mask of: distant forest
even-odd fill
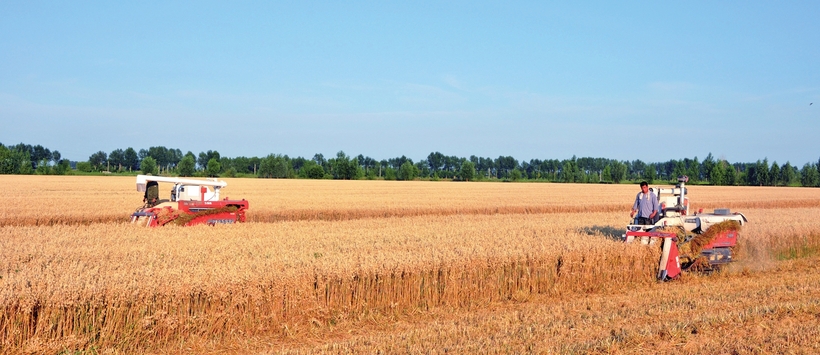
[[[100,151],[90,155],[87,161],[73,162],[63,159],[59,151],[36,145],[21,144],[7,146],[0,143],[0,174],[30,174],[53,175],[88,174],[123,174],[150,173],[156,175],[208,177],[247,177],[270,178],[421,180],[498,181],[536,181],[578,183],[672,182],[680,175],[690,176],[690,183],[718,185],[785,186],[820,187],[819,159],[817,163],[806,163],[800,168],[787,162],[781,165],[764,158],[755,162],[729,162],[709,155],[700,162],[697,157],[663,162],[621,161],[612,159],[587,157],[564,159],[535,159],[520,161],[511,156],[500,156],[496,158],[471,156],[469,158],[445,155],[439,152],[431,152],[425,160],[415,161],[404,156],[379,160],[363,155],[349,156],[340,150],[335,157],[326,158],[323,154],[316,154],[311,158],[272,154],[262,157],[224,157],[212,150],[196,154],[162,146],[136,150],[132,148],[116,149],[108,153]]]

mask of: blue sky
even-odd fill
[[[590,156],[651,162],[713,155],[736,163],[760,159],[800,165],[820,159],[817,136],[820,123],[820,7],[816,2],[414,2],[80,2],[0,1],[0,142],[38,144],[60,151],[65,158],[84,161],[95,151],[160,146],[195,152],[217,150],[224,156],[264,156],[271,153],[310,157],[317,153],[333,157],[338,150],[383,159],[404,155],[417,161],[435,150],[448,155],[494,157],[510,155],[520,160]]]

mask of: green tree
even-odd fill
[[[177,171],[180,176],[184,177],[188,177],[193,176],[196,170],[196,163],[195,158],[191,155],[185,155],[182,159],[177,166]]]
[[[700,168],[701,166],[699,162],[697,157],[695,157],[689,164],[687,168],[687,174],[690,178],[690,181],[693,182],[700,181]]]
[[[291,165],[284,156],[271,154],[261,160],[258,172],[258,176],[264,178],[286,178],[290,176]]]
[[[143,174],[152,174],[156,175],[157,173],[157,167],[156,160],[150,156],[143,159],[140,164],[140,168]]]
[[[378,168],[370,168],[366,173],[365,175],[366,179],[371,180],[375,180],[377,177],[378,172]]]
[[[335,159],[331,159],[332,161],[331,166],[333,175],[335,179],[343,179],[347,180],[354,179],[358,177],[358,160],[354,156],[352,159],[346,155],[343,151],[338,151]]]
[[[677,161],[675,164],[673,171],[672,176],[669,176],[670,180],[675,181],[679,177],[687,174],[686,171],[686,167],[684,162],[682,161]]]
[[[300,170],[298,175],[300,178],[315,179],[323,179],[325,175],[324,169],[313,160],[306,160]]]
[[[718,161],[709,166],[709,180],[712,185],[726,185],[724,176],[725,174],[724,170],[724,166],[725,162],[723,161]]]
[[[41,145],[30,146],[26,145],[25,148],[29,153],[31,165],[32,169],[36,168],[39,163],[44,160],[48,161],[52,161],[52,154],[50,150],[46,148]],[[19,147],[18,150],[22,150]]]
[[[125,154],[124,150],[120,149],[114,149],[108,156],[108,161],[112,168],[118,171],[122,169],[125,164]]]
[[[723,183],[726,185],[733,186],[738,184],[740,179],[739,175],[736,170],[735,167],[727,163],[724,172]]]
[[[405,180],[407,181],[415,179],[418,175],[419,172],[417,167],[409,161],[407,161],[401,165],[397,173],[397,178],[400,180]]]
[[[618,161],[612,162],[612,167],[611,169],[613,182],[617,184],[624,180],[626,178],[627,166],[623,163]]]
[[[774,161],[770,169],[769,173],[769,177],[768,181],[770,182],[769,185],[776,186],[780,183],[780,168],[777,163],[778,162]]]
[[[657,177],[656,168],[654,164],[648,164],[645,169],[644,174],[644,179],[650,184],[654,183],[654,181]]]
[[[218,161],[220,158],[220,154],[216,151],[209,150],[206,152],[200,152],[197,159],[197,162],[201,169],[207,169],[207,164],[211,159],[215,159]]]
[[[98,171],[102,170],[106,168],[107,160],[107,153],[102,151],[98,151],[97,153],[92,154],[89,158],[89,163],[91,163],[93,169]]]
[[[51,160],[56,164],[58,164],[61,160],[62,157],[60,152],[56,150],[55,149],[52,153]]]
[[[422,178],[430,176],[431,172],[427,163],[423,161],[420,161],[414,164],[418,172],[418,177],[422,177]]]
[[[516,181],[521,179],[522,177],[522,173],[521,171],[517,169],[513,169],[513,170],[509,172],[509,180],[512,181]]]
[[[320,179],[324,178],[325,174],[325,172],[323,168],[317,164],[316,165],[315,163],[311,165],[306,167],[306,177],[312,179]]]
[[[213,177],[217,177],[221,171],[222,170],[222,166],[220,162],[215,158],[211,158],[207,163],[206,172],[208,176]]]
[[[561,176],[561,180],[568,183],[575,182],[575,178],[576,176],[575,171],[575,167],[573,162],[567,159],[563,164],[560,174]]]
[[[49,175],[53,172],[49,164],[48,160],[44,159],[37,163],[37,167],[34,172],[38,175]]]
[[[469,181],[474,180],[476,174],[475,165],[472,161],[467,160],[462,163],[459,173],[459,178],[464,181]]]
[[[712,181],[712,172],[716,165],[720,164],[720,161],[715,161],[711,153],[711,151],[701,164],[700,171],[703,175],[706,180],[714,185],[720,185],[720,183],[716,183]]]
[[[601,181],[610,182],[612,181],[611,167],[610,165],[606,165],[603,170],[601,174]]]
[[[395,180],[397,179],[397,175],[396,170],[389,166],[384,169],[384,179],[387,180]]]
[[[31,165],[30,156],[28,152],[23,150],[11,148],[7,148],[4,146],[0,145],[0,174],[30,174],[32,170]]]
[[[349,179],[361,179],[364,175],[364,170],[358,163],[357,157],[353,157],[349,160],[348,164],[349,170]]]
[[[62,159],[56,164],[55,169],[55,174],[60,175],[66,175],[71,170],[70,163],[68,159]]]
[[[770,185],[770,170],[769,163],[766,157],[762,162],[758,160],[757,163],[757,185],[766,186]]]
[[[814,187],[820,185],[820,173],[816,167],[816,166],[812,164],[806,163],[803,167],[801,171],[801,184],[806,187]]]
[[[87,161],[85,162],[77,162],[76,165],[76,170],[82,172],[89,172],[93,171],[93,169],[92,165],[88,162]]]
[[[134,171],[138,169],[140,161],[137,152],[133,148],[129,147],[124,152],[124,167],[127,167],[129,171]]]
[[[427,163],[429,168],[432,172],[436,172],[440,170],[444,164],[444,160],[445,156],[439,152],[431,152],[427,158]]]
[[[794,167],[788,161],[780,168],[780,177],[781,181],[784,186],[788,186],[792,184],[796,179],[796,175]]]

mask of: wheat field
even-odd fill
[[[681,307],[700,311],[713,305],[706,300],[732,297],[733,292],[755,294],[755,284],[769,286],[772,301],[796,287],[804,292],[789,296],[796,320],[817,314],[817,282],[793,286],[783,268],[799,269],[807,280],[818,280],[817,269],[798,261],[815,259],[820,245],[820,189],[692,186],[689,190],[692,208],[727,208],[744,213],[751,222],[744,228],[741,260],[719,275],[685,275],[681,281],[659,284],[654,280],[658,250],[618,242],[638,186],[609,185],[230,179],[221,197],[249,199],[248,223],[220,226],[144,228],[127,223],[129,214],[142,203],[132,177],[0,176],[4,186],[12,186],[0,209],[0,350],[4,353],[208,353],[328,353],[444,353],[446,348],[468,353],[487,346],[494,353],[640,352],[660,330],[638,308],[652,306],[662,316],[684,323]],[[600,307],[585,311],[601,325],[593,327],[575,311],[586,303],[625,302],[623,316]],[[701,352],[713,344],[698,337],[667,336],[669,342],[684,342],[668,349]],[[733,315],[725,312],[704,331],[720,333]],[[579,338],[555,327],[562,322],[576,322]],[[611,334],[603,334],[618,320],[637,322]],[[647,301],[625,301],[615,296],[632,293]],[[526,325],[534,330],[519,334],[509,329]],[[457,336],[474,333],[475,343]],[[161,185],[161,199],[171,187]],[[720,290],[730,284],[740,291]],[[755,353],[753,346],[739,352]]]
[[[253,206],[247,218],[254,222],[268,222],[310,220],[326,220],[333,221],[353,219],[439,215],[554,213],[563,212],[621,212],[627,210],[638,188],[628,185],[616,185],[476,182],[466,183],[453,183],[414,181],[372,181],[236,179],[224,179],[229,185],[221,193],[221,198],[248,199]],[[35,225],[113,223],[124,221],[123,216],[142,206],[142,194],[136,191],[134,177],[2,176],[0,180],[8,186],[0,212],[0,225]],[[693,208],[711,209],[729,207],[735,209],[762,208],[807,208],[820,207],[820,190],[807,188],[689,186]],[[170,186],[160,185],[160,198],[169,198]]]

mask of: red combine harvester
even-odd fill
[[[225,181],[214,179],[205,180],[138,175],[136,181],[137,191],[144,192],[144,206],[138,209],[131,216],[131,222],[153,227],[171,224],[186,226],[201,224],[213,225],[218,224],[231,224],[237,222],[245,222],[245,213],[249,206],[248,200],[239,200],[219,199],[220,189],[228,186]],[[159,182],[174,183],[169,200],[159,199]]]
[[[651,225],[639,225],[634,222],[627,226],[623,239],[627,243],[638,241],[647,245],[661,242],[662,252],[659,264],[658,280],[664,281],[676,278],[685,270],[712,271],[733,261],[733,250],[737,245],[740,229],[749,220],[740,212],[731,213],[729,209],[717,209],[712,213],[703,213],[701,209],[695,214],[690,213],[686,186],[689,177],[683,176],[678,178],[678,184],[673,188],[662,188],[650,189],[657,192],[660,208],[658,221]]]

